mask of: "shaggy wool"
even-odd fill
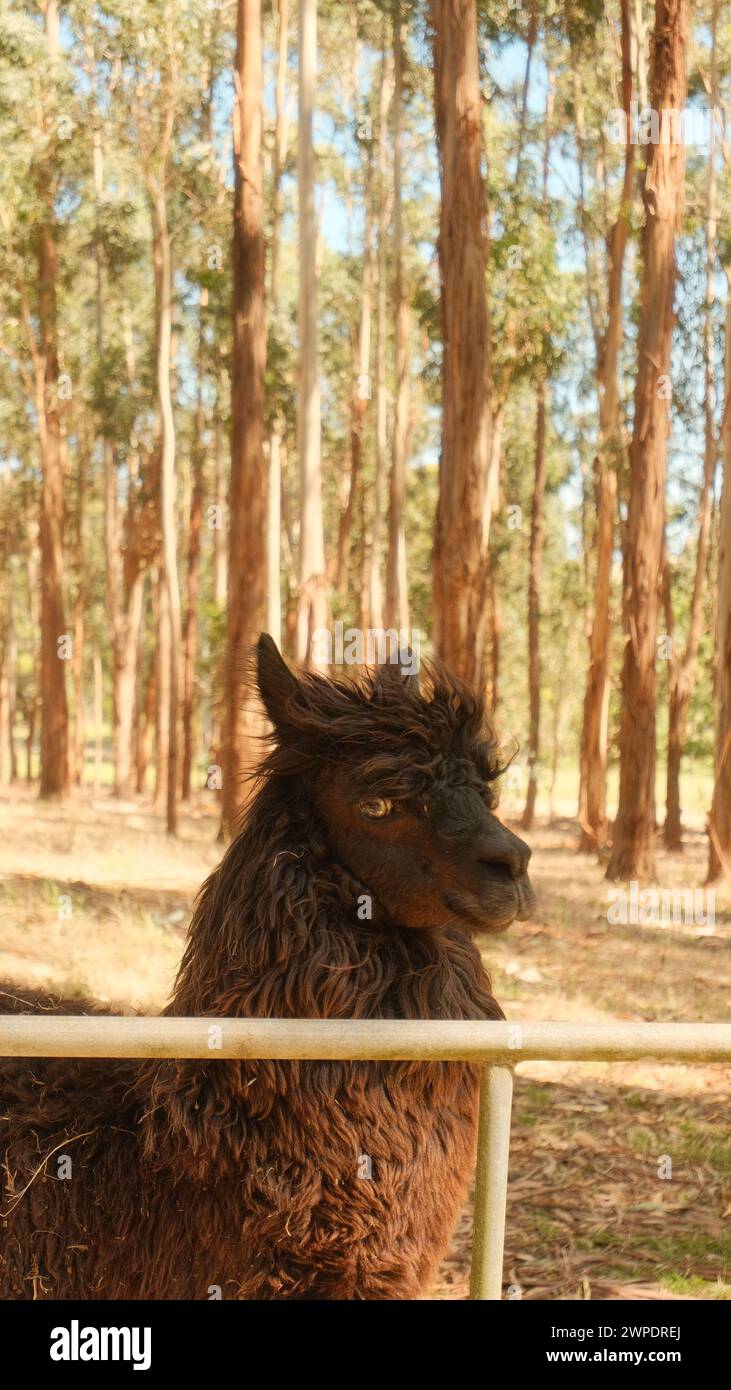
[[[474,1152],[479,1068],[470,1064],[429,1062],[131,1061],[0,1060],[0,1142],[5,1188],[0,1205],[0,1296],[4,1298],[162,1299],[411,1299],[427,1291],[469,1188]],[[371,678],[356,687],[311,675],[290,686],[267,644],[259,644],[260,684],[275,725],[275,744],[265,761],[244,824],[200,893],[168,1014],[228,1017],[501,1019],[473,935],[457,923],[405,928],[383,890],[373,891],[374,915],[362,921],[357,906],[372,885],[334,852],[320,787],[323,770],[346,761],[368,788],[427,807],[431,791],[457,785],[491,808],[497,767],[481,704],[456,682],[436,672],[425,694],[407,682]],[[45,998],[8,983],[0,996],[0,1011],[83,1012],[94,1006]],[[370,851],[378,880],[379,840]]]

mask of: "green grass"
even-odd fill
[[[721,1261],[731,1269],[731,1232],[718,1237],[710,1236],[698,1231],[692,1232],[678,1230],[670,1235],[654,1235],[646,1232],[642,1238],[642,1249],[655,1256],[666,1266],[675,1264],[685,1256],[691,1264],[710,1257]]]
[[[696,1299],[731,1300],[731,1284],[706,1280],[699,1277],[674,1274],[669,1274],[662,1279],[663,1285],[670,1293]]]
[[[718,1129],[696,1124],[689,1120],[683,1120],[679,1128],[679,1157],[687,1163],[701,1163],[710,1167],[720,1174],[731,1174],[731,1143],[727,1137],[719,1133]]]

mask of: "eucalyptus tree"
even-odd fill
[[[67,214],[60,211],[61,198],[73,187],[73,167],[66,146],[73,127],[74,99],[66,55],[60,42],[58,0],[45,0],[41,8],[29,4],[1,11],[4,102],[2,112],[4,155],[0,189],[0,215],[5,292],[6,352],[15,363],[28,414],[37,432],[40,473],[39,535],[41,576],[40,629],[40,794],[45,797],[64,795],[70,785],[69,724],[66,671],[73,644],[66,626],[64,559],[64,486],[67,453],[66,418],[71,382],[64,368],[59,328],[59,240]]]
[[[610,880],[653,877],[657,617],[665,514],[665,492],[669,399],[668,389],[676,276],[675,241],[682,214],[684,182],[684,147],[679,122],[686,100],[686,51],[688,39],[687,0],[656,0],[652,50],[650,93],[652,111],[665,128],[647,148],[643,187],[645,218],[642,234],[642,275],[632,442],[630,450],[630,490],[624,551],[623,583],[624,651],[623,657],[619,803],[607,876]]]
[[[439,154],[441,196],[438,246],[441,284],[442,364],[442,429],[439,486],[433,553],[433,610],[435,647],[441,656],[459,676],[477,686],[483,685],[489,509],[485,504],[490,492],[490,342],[486,279],[487,251],[485,186],[482,163],[482,100],[475,0],[431,0],[430,15],[433,33],[435,122]]]

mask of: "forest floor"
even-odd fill
[[[510,1169],[505,1269],[506,1296],[533,1299],[731,1298],[731,1067],[723,1065],[520,1063],[517,1068]],[[149,801],[116,802],[105,792],[54,806],[19,788],[0,803],[0,976],[25,984],[47,985],[70,996],[91,994],[119,1012],[154,1011],[164,1003],[175,974],[195,892],[220,857],[215,806],[203,800],[182,817],[178,840],[171,843]],[[532,922],[515,924],[505,935],[482,942],[496,995],[510,1019],[597,1022],[617,1020],[727,1020],[731,973],[731,894],[717,893],[714,925],[611,925],[607,919],[607,887],[596,859],[577,855],[575,820],[543,818],[529,837],[538,906]],[[694,816],[683,854],[658,853],[660,884],[678,889],[701,887],[707,849],[701,821]],[[463,1300],[467,1295],[471,1213],[466,1208],[431,1297]],[[670,1157],[672,1177],[657,1176]]]

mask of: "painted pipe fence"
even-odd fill
[[[103,1058],[381,1060],[468,1060],[481,1065],[481,1078],[470,1298],[493,1301],[501,1298],[514,1065],[527,1060],[624,1061],[648,1059],[675,1063],[731,1062],[731,1023],[648,1023],[582,1024],[420,1020],[308,1020],[15,1015],[0,1017],[0,1056]]]

